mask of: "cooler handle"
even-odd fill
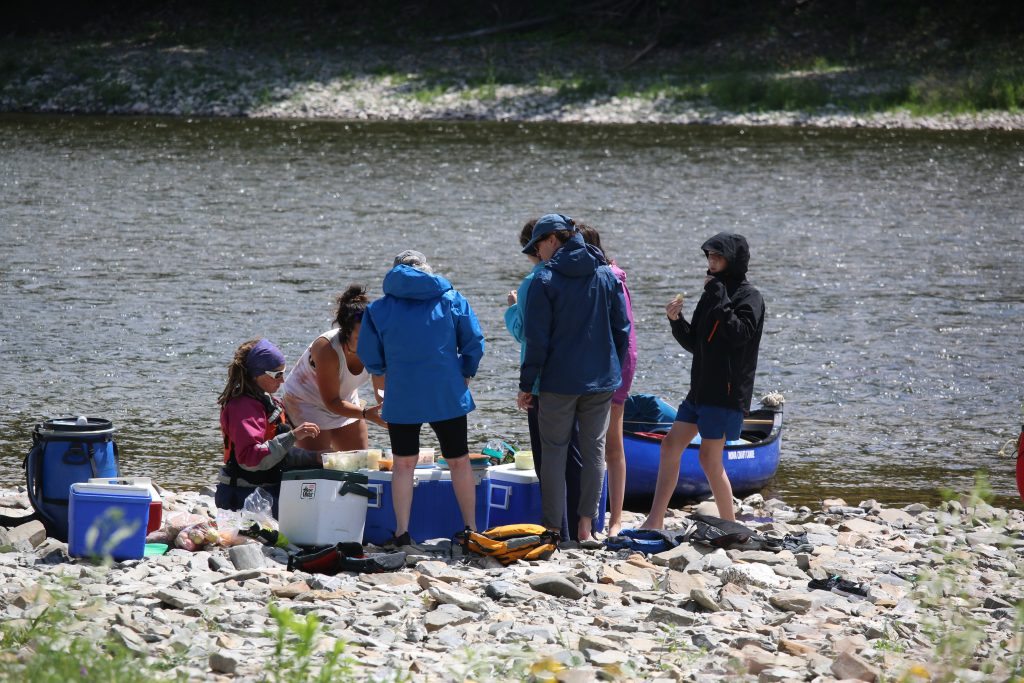
[[[375,494],[370,491],[368,487],[352,481],[345,481],[339,486],[338,493],[339,498],[349,493],[356,495],[365,497],[369,499],[375,497]]]
[[[383,495],[383,484],[369,483],[366,487],[368,495],[368,508],[381,508],[381,504]]]
[[[510,502],[512,487],[492,483],[491,488],[490,507],[504,510],[508,510],[510,506]],[[503,503],[495,503],[495,493],[498,492],[504,493]]]

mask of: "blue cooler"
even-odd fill
[[[464,529],[464,524],[453,489],[450,471],[437,468],[417,468],[414,473],[413,498],[410,515],[409,532],[414,542],[422,542],[429,539],[449,538]],[[391,486],[392,471],[360,470],[368,476],[367,488],[372,492],[368,504],[363,542],[379,545],[391,538],[396,527]],[[476,482],[476,524],[478,530],[487,529],[488,521],[490,482],[482,470],[473,472]]]
[[[513,463],[488,467],[488,477],[490,481],[490,497],[489,526],[493,527],[507,524],[524,523],[540,524],[542,519],[541,491],[538,477],[534,469],[517,469]]]
[[[519,523],[542,523],[542,500],[540,483],[534,469],[515,469],[514,463],[488,467],[488,476],[491,482],[489,527]],[[604,532],[608,503],[608,484],[606,471],[598,509],[598,514],[592,525],[593,532]]]
[[[142,559],[144,552],[151,498],[148,488],[143,486],[109,484],[75,483],[70,486],[68,550],[69,555],[76,557],[111,557],[115,560]]]

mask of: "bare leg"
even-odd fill
[[[699,453],[699,461],[711,488],[721,519],[735,521],[735,513],[733,507],[732,487],[724,468],[723,457],[725,437],[718,439],[704,439],[701,443]]]
[[[698,431],[697,424],[675,421],[662,442],[660,449],[660,457],[656,487],[650,513],[641,528],[660,529],[664,527],[664,520],[668,505],[678,483],[680,462],[683,451],[696,435]]]
[[[465,525],[476,532],[475,515],[476,498],[475,491],[475,482],[469,458],[464,456],[447,460],[451,474],[451,478],[454,491]]]
[[[621,528],[621,520],[624,497],[626,473],[626,467],[624,455],[623,430],[623,423],[624,405],[612,402],[611,407],[610,420],[606,438],[605,455],[608,480],[609,522],[607,532],[610,537],[618,534]]]
[[[337,451],[356,450],[368,449],[368,435],[366,422],[360,419],[343,427],[329,430],[331,442],[331,448]]]
[[[413,492],[414,474],[417,461],[417,456],[394,456],[392,479],[392,494],[396,523],[395,535],[399,536],[408,531]]]
[[[592,540],[592,528],[593,518],[581,515],[580,514],[578,525],[578,539],[581,541]]]

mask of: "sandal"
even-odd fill
[[[846,580],[837,575],[833,575],[827,579],[821,580],[813,579],[808,582],[808,587],[813,590],[822,590],[831,592],[846,597],[856,599],[866,599],[868,596],[868,589],[864,585]]]
[[[388,548],[394,548],[408,546],[414,544],[408,531],[407,531],[400,535],[394,535],[383,543],[381,547]]]

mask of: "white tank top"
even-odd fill
[[[310,404],[327,411],[321,396],[316,378],[316,373],[311,361],[311,344],[304,352],[289,374],[283,386],[283,392],[292,399],[301,403]],[[348,367],[340,340],[340,329],[336,328],[321,335],[318,339],[323,338],[329,341],[339,360],[339,377],[340,381],[339,396],[342,400],[358,403],[357,389],[368,381],[369,375],[365,368],[357,375],[352,374]]]

